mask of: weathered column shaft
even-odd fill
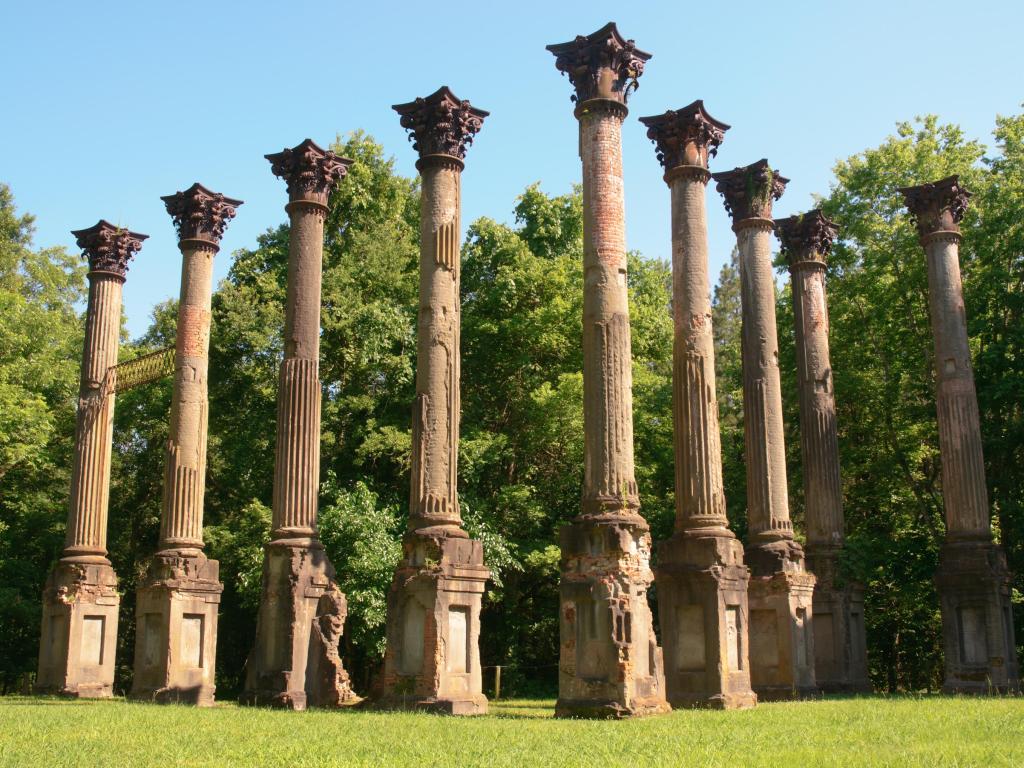
[[[121,315],[123,277],[109,272],[91,271],[79,397],[69,512],[64,557],[96,557],[105,561],[112,444],[112,432],[116,385],[111,369],[117,364]]]
[[[182,268],[175,355],[175,374],[165,472],[160,539],[160,550],[175,548],[203,549],[202,537],[208,424],[208,356],[211,316],[212,272],[216,246],[195,240],[181,242]]]
[[[739,254],[742,298],[742,334],[741,338],[743,369],[744,425],[749,529],[752,540],[792,538],[793,534],[789,513],[780,376],[778,366],[778,348],[775,303],[775,285],[771,257],[772,222],[767,219],[748,219],[736,223]]]
[[[678,166],[670,178],[672,220],[674,341],[673,350],[673,388],[676,530],[700,528],[721,528],[727,525],[722,469],[714,358],[714,345],[708,277],[707,235],[705,196],[710,173],[698,166]]]
[[[844,525],[835,401],[829,346],[829,326],[825,282],[825,258],[837,230],[818,210],[806,214],[776,221],[777,230],[789,263],[793,300],[805,505],[808,551],[841,547],[844,539]]]
[[[584,247],[584,478],[584,514],[639,509],[639,496],[634,474],[631,352],[624,222],[625,216],[621,150],[621,127],[625,114],[623,109],[600,103],[580,111],[580,144],[583,173]]]
[[[287,207],[290,219],[289,261],[285,320],[284,359],[280,366],[272,525],[274,538],[315,538],[318,503],[320,446],[321,383],[318,377],[323,234],[326,205],[294,198]]]
[[[422,182],[421,205],[421,247],[416,392],[413,416],[412,471],[409,530],[432,526],[461,527],[457,491],[457,474],[460,407],[460,320],[459,271],[461,231],[460,216],[461,165],[450,157],[434,156],[420,163]]]
[[[942,470],[942,487],[948,540],[964,539],[991,540],[989,509],[980,428],[980,419],[967,332],[958,252],[960,235],[954,232],[938,231],[925,238],[931,320],[934,338],[938,423]]]

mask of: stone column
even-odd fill
[[[335,582],[335,572],[317,535],[320,434],[321,385],[318,377],[323,236],[329,196],[353,162],[324,150],[308,139],[295,147],[267,156],[274,174],[286,180],[289,195],[290,239],[284,338],[284,355],[279,378],[276,451],[272,515],[272,541],[266,545],[255,648],[248,658],[246,684],[241,700],[243,704],[263,704],[300,710],[310,706],[339,706],[356,702],[337,650],[347,612],[347,601]]]
[[[657,116],[640,118],[657,150],[671,193],[674,341],[673,352],[673,399],[676,519],[674,536],[659,544],[656,574],[668,700],[675,707],[747,708],[757,703],[750,682],[748,651],[748,570],[744,564],[742,545],[728,527],[723,484],[708,270],[708,249],[705,199],[709,156],[714,156],[729,126],[710,117],[700,100]]]
[[[826,259],[838,228],[817,209],[806,214],[776,220],[776,230],[791,272],[797,360],[808,566],[817,579],[813,600],[813,620],[816,683],[826,692],[866,692],[871,690],[867,667],[863,590],[859,584],[844,581],[838,574],[838,561],[844,538],[843,508],[832,370],[829,352],[829,325],[825,286]]]
[[[1019,688],[1019,668],[1016,655],[1010,597],[1011,579],[1002,547],[992,541],[978,407],[970,353],[959,264],[960,223],[970,196],[955,175],[935,182],[901,189],[907,206],[916,223],[927,258],[930,314],[934,338],[938,423],[946,533],[936,578],[942,608],[946,692],[983,693],[1011,691]]]
[[[130,259],[138,252],[147,236],[123,229],[101,220],[92,228],[72,232],[89,263],[89,291],[79,395],[66,542],[61,559],[48,578],[43,595],[43,615],[36,691],[82,697],[112,697],[119,602],[118,579],[107,557],[106,540],[113,422],[123,285]]]
[[[213,262],[225,229],[241,202],[210,191],[198,183],[187,190],[162,198],[177,230],[183,261],[177,324],[174,383],[165,469],[159,548],[138,590],[136,612],[136,639],[132,698],[210,706],[214,701],[218,605],[223,587],[218,578],[219,563],[205,558],[202,535],[208,422],[208,355],[210,331]]]
[[[579,148],[583,169],[584,245],[584,482],[581,514],[561,529],[560,633],[559,692],[556,717],[627,717],[667,711],[662,654],[655,635],[646,593],[654,577],[650,569],[651,539],[648,526],[641,515],[633,459],[630,326],[626,274],[625,220],[620,128],[628,112],[626,102],[651,55],[640,50],[610,23],[593,34],[546,48],[556,56],[556,68],[568,76],[575,89],[575,115],[579,122]]]
[[[748,166],[713,175],[737,234],[741,279],[744,416],[748,517],[748,540],[745,559],[753,572],[748,591],[751,677],[754,690],[762,701],[816,692],[814,673],[813,634],[811,630],[814,576],[805,570],[803,549],[795,540],[789,514],[775,307],[775,284],[771,257],[772,201],[780,198],[788,181],[773,171],[765,159]]]
[[[485,714],[486,710],[478,648],[482,594],[490,574],[484,565],[482,543],[469,537],[462,527],[457,492],[457,474],[460,408],[460,300],[461,178],[466,150],[488,114],[459,99],[445,86],[429,96],[394,106],[420,157],[416,164],[422,179],[416,397],[413,406],[411,487],[408,525],[401,558],[388,595],[387,638],[384,671],[376,697],[378,706],[418,708],[459,715]]]

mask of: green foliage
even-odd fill
[[[78,374],[82,343],[82,322],[75,305],[85,296],[84,267],[61,248],[37,250],[32,247],[33,216],[17,213],[10,188],[0,183],[0,691],[6,690],[20,674],[34,670],[38,647],[39,595],[52,559],[59,550],[63,538],[70,473],[70,451],[73,440]]]

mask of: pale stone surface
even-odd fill
[[[872,690],[868,676],[862,587],[839,578],[838,563],[844,540],[844,524],[834,390],[828,338],[829,326],[825,283],[826,257],[838,229],[817,210],[776,221],[776,230],[789,263],[793,299],[802,450],[808,569],[817,577],[814,595],[815,672],[818,685],[824,692],[864,692]]]
[[[741,280],[744,423],[749,533],[745,556],[752,573],[748,588],[751,683],[760,700],[766,700],[816,694],[814,670],[812,594],[816,578],[805,569],[803,548],[795,541],[789,511],[775,306],[775,285],[771,259],[772,201],[780,198],[788,181],[770,169],[765,159],[745,167],[713,175],[737,234]]]
[[[214,699],[218,608],[223,587],[218,580],[219,564],[204,557],[202,533],[208,427],[208,358],[211,316],[213,261],[227,222],[242,203],[195,184],[187,190],[162,198],[178,230],[182,267],[176,337],[174,386],[166,458],[159,548],[138,590],[136,612],[136,645],[132,697],[145,700],[211,705]]]
[[[650,56],[622,38],[612,23],[591,35],[548,48],[556,57],[556,68],[568,75],[576,90],[583,192],[584,240],[583,372],[584,384],[584,482],[581,514],[561,529],[560,636],[558,717],[628,717],[668,711],[662,653],[655,634],[646,592],[654,579],[650,567],[651,541],[648,525],[639,512],[639,494],[634,474],[631,349],[628,301],[621,126],[628,112],[625,102]]]
[[[107,557],[106,540],[116,367],[118,355],[122,289],[129,261],[147,236],[125,230],[101,220],[94,228],[73,232],[90,264],[88,297],[66,540],[61,559],[48,578],[44,591],[37,691],[83,697],[110,697],[113,693],[114,670],[119,600],[117,577]]]
[[[926,253],[937,387],[937,414],[942,467],[942,489],[947,533],[935,578],[942,611],[946,691],[981,694],[1019,690],[1020,679],[1010,598],[1011,578],[1002,547],[992,541],[978,406],[969,346],[959,262],[960,223],[970,195],[954,175],[932,183],[901,189],[918,229]]]
[[[484,565],[482,545],[463,531],[457,494],[460,403],[460,322],[461,177],[466,149],[488,114],[455,97],[446,86],[429,96],[395,107],[421,156],[417,164],[422,180],[416,398],[413,405],[412,464],[408,523],[401,558],[388,594],[387,641],[383,672],[374,695],[376,706],[424,709],[458,715],[485,714],[488,701],[483,694],[479,642],[481,601],[489,571]]]
[[[722,472],[718,409],[715,388],[714,348],[708,275],[708,254],[705,198],[709,155],[715,154],[728,126],[711,118],[698,101],[680,110],[641,119],[657,149],[671,193],[674,340],[673,351],[673,395],[676,519],[674,536],[659,545],[659,564],[656,571],[668,701],[674,706],[703,706],[719,708],[746,708],[756,703],[749,676],[747,590],[750,573],[744,564],[742,545],[728,528]]]
[[[242,704],[263,704],[300,710],[310,706],[340,706],[357,702],[337,650],[347,612],[347,601],[335,582],[335,571],[317,537],[321,388],[318,376],[323,235],[329,193],[345,174],[350,161],[327,152],[308,139],[294,148],[268,156],[274,173],[287,181],[290,201],[287,206],[291,224],[283,358],[279,380],[272,528],[273,540],[266,545],[255,646],[248,659]]]

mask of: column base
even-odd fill
[[[482,542],[467,538],[462,530],[452,531],[441,528],[407,533],[403,542],[403,557],[398,566],[388,595],[387,642],[383,671],[370,706],[382,709],[415,709],[455,715],[485,715],[489,704],[483,694],[479,650],[480,615],[482,596],[490,571],[484,566]]]
[[[732,535],[697,535],[682,531],[659,545],[659,564],[655,572],[659,598],[661,635],[663,641],[667,699],[673,708],[747,709],[756,705],[757,697],[751,687],[748,653],[748,592],[749,572],[744,564],[742,544]]]
[[[657,643],[646,593],[653,579],[650,567],[651,538],[645,522],[634,517],[622,520],[578,518],[561,529],[560,633],[559,692],[555,717],[626,718],[668,712],[662,651]]]
[[[218,608],[223,585],[219,582],[219,562],[207,559],[203,554],[157,553],[152,561],[145,579],[137,591],[136,638],[133,687],[128,697],[137,700],[210,706],[214,703]]]
[[[240,704],[302,710],[308,707],[340,707],[355,704],[360,700],[353,691],[339,655],[338,648],[347,614],[346,598],[335,582],[335,572],[321,544],[313,539],[271,541],[265,548],[261,601],[258,614],[256,644],[248,658],[245,690],[240,698]]]
[[[750,620],[749,631],[751,684],[760,701],[773,701],[820,696],[814,672],[813,594],[816,580],[814,575],[805,571],[803,551],[799,544],[791,540],[781,540],[746,548],[746,558],[753,572],[748,589]]]
[[[38,674],[34,689],[36,693],[85,698],[108,698],[113,696],[113,687],[119,602],[117,577],[110,563],[85,563],[60,561],[50,575],[43,591],[43,612]]]
[[[860,585],[852,582],[842,583],[838,575],[838,550],[831,549],[824,552],[807,551],[807,566],[817,579],[814,590],[812,623],[814,639],[815,680],[822,692],[844,694],[869,693],[873,690],[868,673],[863,589]]]
[[[947,543],[941,551],[938,569],[935,580],[940,596],[945,662],[944,692],[977,695],[1001,694],[1020,691],[1019,665],[1017,660],[1010,598],[1011,580],[1004,552],[1000,546],[985,542]]]

